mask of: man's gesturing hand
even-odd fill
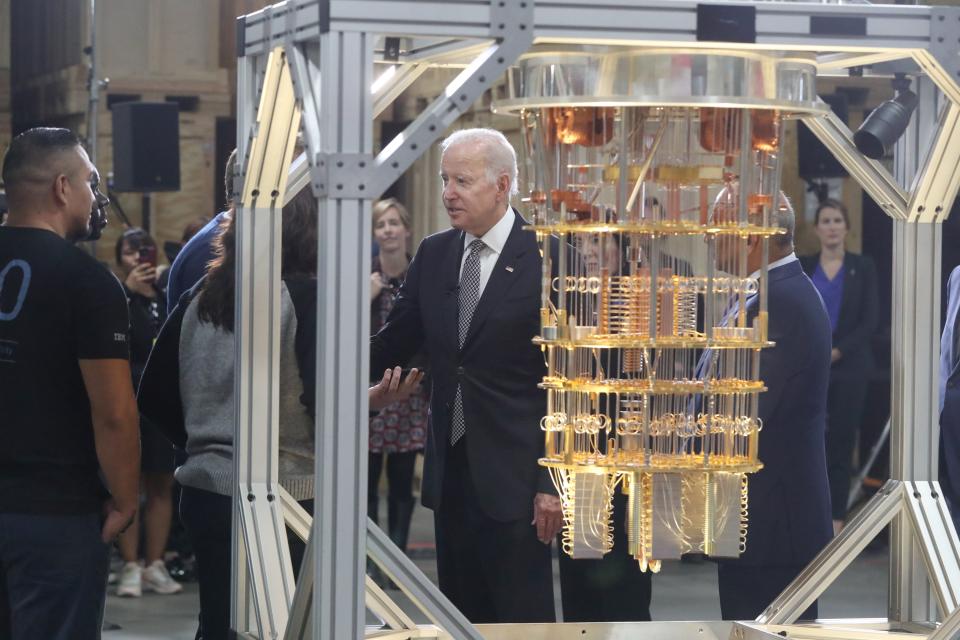
[[[551,494],[543,493],[536,493],[534,500],[534,517],[531,524],[536,526],[538,539],[543,543],[548,545],[562,528],[562,509],[559,497]]]
[[[381,381],[376,385],[369,388],[369,407],[371,411],[378,411],[395,402],[407,399],[417,388],[425,375],[414,367],[401,382],[402,371],[399,366],[392,369],[385,370]]]

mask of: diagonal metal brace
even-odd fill
[[[800,118],[816,136],[831,152],[850,174],[854,177],[889,216],[895,219],[907,219],[908,204],[907,195],[887,169],[879,162],[865,158],[856,148],[849,129],[833,112],[828,110],[824,116],[805,116]]]
[[[892,519],[901,512],[903,497],[903,482],[889,480],[857,515],[851,521],[814,559],[776,599],[757,617],[756,622],[762,624],[790,624],[815,601],[857,556]]]

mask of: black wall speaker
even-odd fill
[[[176,191],[180,190],[180,168],[178,104],[171,102],[125,102],[112,105],[114,190],[120,192],[128,191],[141,192]]]

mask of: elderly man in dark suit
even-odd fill
[[[759,396],[759,414],[763,427],[759,440],[759,456],[765,467],[749,479],[749,520],[745,552],[736,560],[721,559],[717,565],[722,618],[740,620],[755,618],[800,572],[832,537],[831,512],[825,453],[826,403],[831,360],[831,326],[819,294],[803,271],[793,248],[794,214],[784,195],[780,203],[771,223],[784,229],[787,233],[770,238],[768,289],[768,336],[777,346],[760,351],[760,376],[768,390]],[[761,263],[762,241],[752,236],[748,241],[747,272],[758,272]],[[726,271],[738,258],[717,250],[718,267]],[[758,312],[757,299],[748,300],[748,319],[752,323]],[[816,602],[801,615],[802,620],[817,618]],[[732,243],[727,249],[738,251]]]
[[[955,267],[949,276],[947,288],[947,313],[941,340],[939,390],[940,428],[938,477],[955,527],[960,531],[960,324],[960,267]]]
[[[474,623],[554,621],[550,543],[562,525],[561,505],[548,474],[536,461],[543,455],[543,435],[539,425],[546,406],[545,392],[537,387],[546,370],[542,353],[530,340],[539,333],[542,261],[534,233],[522,230],[525,222],[510,205],[510,197],[517,192],[516,154],[503,135],[488,128],[457,131],[442,143],[441,176],[444,185],[443,200],[453,228],[428,237],[421,243],[385,325],[371,340],[372,372],[406,362],[425,345],[432,383],[431,420],[426,447],[422,499],[434,511],[440,589]]]

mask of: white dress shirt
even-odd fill
[[[508,207],[505,213],[497,223],[480,238],[486,246],[480,251],[480,277],[479,294],[482,295],[495,265],[512,230],[515,220],[515,214],[512,207]],[[458,280],[462,277],[463,267],[469,254],[469,246],[477,237],[465,231],[464,244],[464,250],[461,262]]]
[[[768,273],[777,268],[799,260],[795,252],[791,252],[790,254],[773,262],[768,264]],[[760,275],[760,270],[752,272],[749,277],[753,279],[759,279]]]

